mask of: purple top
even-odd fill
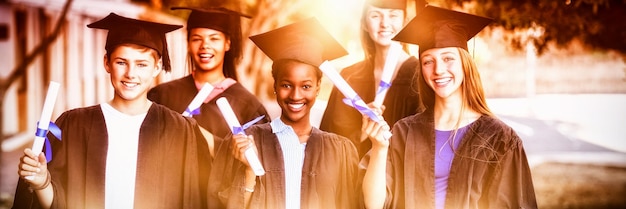
[[[446,197],[447,188],[448,184],[448,179],[453,158],[454,158],[455,153],[450,145],[453,144],[454,150],[457,149],[463,136],[464,136],[469,125],[459,128],[453,140],[450,140],[451,135],[454,133],[454,130],[446,131],[435,130],[436,149],[435,164],[435,208],[439,209],[443,209]]]

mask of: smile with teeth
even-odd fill
[[[434,80],[436,84],[442,85],[447,83],[451,81],[451,78],[443,78],[439,79],[436,79]]]
[[[388,36],[393,35],[393,32],[389,31],[382,31],[378,33],[383,36]]]
[[[205,53],[201,53],[203,54],[199,54],[200,59],[210,59],[214,57],[214,56],[213,54]]]
[[[294,109],[299,109],[303,107],[304,105],[304,103],[291,103],[287,104],[290,105],[288,106]]]
[[[126,82],[122,81],[121,83],[125,86],[130,88],[138,86],[140,84],[133,82]]]

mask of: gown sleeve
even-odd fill
[[[521,140],[517,135],[512,134],[513,139],[516,143],[511,146],[510,150],[503,155],[498,169],[489,188],[487,197],[489,198],[489,207],[494,208],[537,208],[537,204],[530,170],[525,152]]]

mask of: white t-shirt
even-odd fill
[[[108,136],[108,147],[106,159],[105,180],[105,208],[109,209],[128,208],[133,208],[134,202],[135,183],[137,163],[138,144],[140,127],[147,113],[133,116],[127,115],[118,111],[108,104],[104,103],[100,105],[105,119]]]

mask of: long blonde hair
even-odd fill
[[[375,6],[368,4],[370,3],[365,2],[362,9],[360,21],[360,31],[359,33],[362,47],[364,54],[364,60],[372,65],[374,62],[374,57],[376,52],[375,43],[371,38],[365,28],[367,24],[367,17],[368,13],[367,13],[369,6]],[[407,15],[407,8],[402,9],[404,17],[403,24],[404,25],[408,22]],[[405,51],[406,51],[406,44],[402,44]]]
[[[462,104],[460,112],[463,112],[467,109],[478,112],[479,114],[493,117],[494,115],[487,105],[483,87],[479,72],[472,57],[467,50],[457,47],[460,56],[464,77],[460,87],[461,89]],[[423,103],[424,108],[432,113],[434,111],[435,95],[434,91],[426,82],[422,74],[421,63],[416,71],[417,89],[418,90],[420,99]],[[461,121],[463,114],[459,114],[459,118],[458,118],[451,135],[447,142],[454,152],[458,154],[453,146]],[[493,151],[493,148],[488,144],[481,144],[480,148]],[[477,160],[488,162],[471,156],[461,156],[464,157],[468,157]],[[471,128],[466,131],[473,131]]]
[[[487,104],[482,83],[478,69],[475,64],[473,59],[467,50],[460,48],[458,48],[459,53],[461,58],[463,71],[465,77],[461,85],[462,94],[462,98],[464,102],[464,106],[466,106],[470,109],[475,111],[483,115],[493,116],[493,114],[489,108]]]

